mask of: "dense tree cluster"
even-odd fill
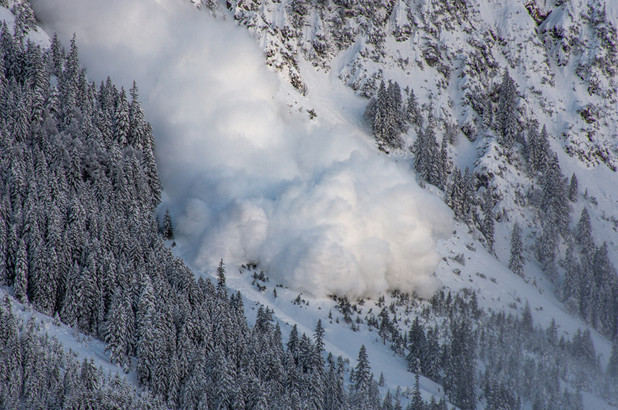
[[[618,277],[617,271],[609,259],[608,254],[607,244],[596,245],[592,236],[592,228],[588,211],[584,207],[576,227],[575,240],[567,249],[564,261],[565,277],[559,289],[559,296],[564,302],[572,313],[579,315],[589,323],[612,340],[618,336]]]
[[[390,80],[387,87],[383,80],[380,84],[376,97],[372,99],[368,105],[364,114],[365,118],[368,122],[381,149],[387,150],[390,148],[402,148],[401,134],[407,131],[409,124],[408,119],[409,115],[408,110],[402,102],[401,90],[399,84]],[[414,106],[409,109],[414,113]],[[412,99],[412,105],[416,100]]]
[[[65,352],[63,346],[56,340],[50,338],[40,329],[40,325],[34,318],[25,323],[13,314],[10,300],[6,298],[0,304],[0,408],[6,409],[29,408],[83,409],[98,408],[165,409],[166,405],[146,391],[140,393],[117,375],[113,377],[107,376],[89,360],[77,361],[73,355]]]
[[[447,137],[442,137],[441,144],[438,144],[436,138],[434,130],[435,125],[434,120],[430,117],[426,128],[419,130],[417,137],[412,148],[414,155],[414,168],[417,172],[420,179],[443,190],[446,188],[449,169],[448,164]]]
[[[338,306],[358,315],[350,320],[357,325],[363,323],[383,333],[395,352],[406,357],[410,371],[443,385],[449,402],[463,408],[520,409],[523,405],[534,408],[583,409],[581,391],[590,391],[614,401],[618,396],[618,390],[613,382],[618,362],[618,350],[615,346],[607,369],[600,368],[590,330],[577,330],[570,339],[560,335],[558,326],[553,320],[546,329],[534,324],[529,304],[524,305],[521,316],[481,310],[474,292],[468,290],[455,294],[441,290],[411,319],[412,306],[418,303],[405,294],[395,293],[391,305],[385,306],[382,298],[377,304],[384,307],[377,316],[370,312],[363,317],[357,305],[343,302]],[[440,408],[423,403],[424,407],[411,408]],[[410,404],[414,403],[413,395]]]

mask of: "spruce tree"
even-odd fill
[[[174,233],[172,221],[169,209],[166,209],[164,216],[162,230],[162,234],[164,239],[166,240],[170,240],[174,239]]]
[[[434,122],[430,119],[426,128],[420,131],[414,144],[413,149],[415,154],[414,161],[414,168],[418,173],[421,180],[439,187],[442,181],[442,167],[440,164],[440,156],[434,130]]]
[[[443,136],[441,141],[439,157],[440,175],[440,180],[437,186],[444,191],[447,185],[449,170],[448,147],[448,139],[445,134],[445,136]]]
[[[494,218],[493,211],[494,203],[491,189],[489,187],[484,191],[482,205],[482,210],[484,214],[484,218],[481,226],[481,230],[487,242],[489,252],[493,253],[494,249]]]
[[[451,326],[450,343],[448,347],[448,354],[445,366],[445,387],[448,392],[452,402],[462,409],[474,409],[476,405],[475,383],[476,363],[476,343],[470,323],[468,319],[464,317],[459,320],[451,322]]]
[[[521,231],[517,222],[515,224],[512,231],[510,244],[510,257],[508,266],[510,270],[519,276],[524,277],[524,270],[525,260],[523,256],[523,245],[521,235]]]
[[[618,341],[614,341],[612,345],[611,355],[610,356],[606,371],[609,377],[614,379],[618,379]]]
[[[357,362],[352,379],[352,383],[354,391],[363,401],[369,393],[371,384],[373,379],[365,346],[363,344],[359,351]]]
[[[576,229],[576,238],[581,247],[584,256],[592,256],[594,249],[594,241],[592,235],[592,230],[590,218],[587,208],[584,208],[581,213]]]
[[[501,137],[500,143],[507,148],[511,148],[517,138],[517,114],[518,96],[516,86],[507,69],[505,69],[500,89],[498,107],[497,120],[498,130]]]
[[[564,232],[568,229],[569,219],[568,193],[563,174],[561,172],[557,157],[554,154],[543,174],[542,187],[542,196],[541,209],[544,213],[545,224],[551,224],[559,232]]]
[[[423,359],[425,357],[426,343],[426,336],[417,316],[412,324],[408,334],[408,345],[409,353],[407,357],[408,363],[408,370],[417,373],[421,371],[424,366]]]
[[[131,353],[134,336],[133,326],[134,320],[133,313],[129,301],[123,294],[121,289],[117,288],[114,294],[105,325],[105,341],[107,345],[104,350],[110,352],[110,356],[112,363],[123,367],[128,371],[129,357]]]
[[[569,189],[569,200],[572,202],[577,202],[578,190],[578,181],[576,176],[575,173],[573,173],[570,180]]]
[[[28,273],[27,254],[25,240],[22,238],[19,243],[17,254],[15,260],[14,287],[15,296],[21,303],[28,303]]]
[[[410,124],[420,125],[421,122],[420,113],[417,100],[413,89],[409,89],[408,97],[405,111],[406,121]]]
[[[425,408],[425,404],[420,393],[419,375],[415,373],[415,381],[412,399],[411,398],[410,404],[407,409],[418,410],[424,410]]]
[[[226,293],[226,283],[225,268],[224,263],[222,258],[217,269],[217,288],[220,293]]]

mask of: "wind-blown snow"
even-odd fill
[[[409,167],[387,160],[363,139],[359,131],[346,124],[319,123],[293,113],[275,98],[281,86],[275,75],[268,71],[253,39],[229,22],[221,23],[179,1],[71,0],[36,0],[33,5],[43,25],[66,41],[76,32],[82,60],[92,78],[103,80],[108,74],[128,88],[133,79],[137,79],[145,112],[157,135],[157,153],[166,195],[165,201],[173,213],[178,244],[194,266],[209,270],[222,258],[229,263],[256,262],[269,271],[272,278],[318,297],[332,293],[363,296],[395,288],[411,290],[427,296],[439,283],[432,274],[437,265],[436,240],[450,231],[451,217],[442,202],[419,188]]]

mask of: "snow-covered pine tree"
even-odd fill
[[[519,276],[524,277],[524,270],[525,260],[523,256],[523,244],[521,236],[521,230],[518,223],[516,222],[513,227],[510,244],[510,250],[509,269]]]
[[[134,337],[134,317],[130,302],[123,293],[121,288],[117,288],[114,294],[105,324],[105,341],[107,345],[104,349],[109,352],[112,363],[114,363],[125,368],[128,372],[128,368]]]
[[[515,143],[517,137],[518,105],[518,93],[514,82],[509,73],[508,69],[505,69],[500,87],[499,96],[497,116],[497,121],[498,131],[501,137],[500,143],[508,149]]]
[[[416,97],[413,89],[405,88],[408,92],[408,96],[407,101],[405,108],[405,119],[409,124],[413,124],[419,126],[421,125],[421,116]]]
[[[494,249],[494,241],[495,243],[494,234],[494,217],[493,212],[494,202],[491,188],[488,186],[486,190],[484,191],[481,206],[484,216],[481,225],[481,231],[486,239],[487,245],[489,252],[493,253]]]
[[[565,179],[560,169],[557,157],[555,153],[551,158],[544,172],[542,182],[542,196],[541,209],[545,216],[544,221],[545,224],[550,224],[560,233],[564,233],[568,229],[569,219],[568,190],[566,186]]]
[[[365,346],[363,344],[360,348],[356,368],[355,366],[352,381],[353,390],[352,403],[356,407],[361,408],[368,407],[369,403],[369,397],[371,390],[371,384],[374,383]]]
[[[414,160],[414,167],[418,174],[420,179],[433,185],[440,187],[443,180],[443,167],[440,160],[440,154],[438,151],[438,146],[434,130],[435,124],[430,117],[427,127],[419,132],[416,140],[413,146],[413,150],[415,155]]]
[[[377,92],[376,98],[372,99],[365,110],[364,117],[369,123],[379,145],[389,148],[400,148],[402,144],[400,134],[407,130],[408,123],[404,114],[402,104],[401,91],[398,83],[389,81],[388,86],[382,81]]]
[[[24,303],[28,302],[28,273],[27,254],[26,245],[23,238],[19,241],[19,245],[15,260],[14,285],[14,290],[15,296],[20,302]]]
[[[586,258],[591,258],[595,248],[594,241],[592,235],[592,230],[590,218],[587,208],[583,208],[576,229],[576,238],[581,248],[583,256]]]
[[[618,341],[614,341],[611,352],[609,361],[606,370],[608,376],[614,379],[618,379]]]
[[[459,320],[451,322],[451,337],[445,364],[445,387],[452,402],[462,409],[474,409],[476,405],[475,382],[476,374],[476,343],[469,319],[464,317]]]
[[[163,238],[166,240],[170,240],[174,239],[174,233],[172,219],[169,210],[170,209],[166,209],[163,220],[162,231]]]
[[[218,292],[227,295],[226,280],[225,271],[225,267],[224,263],[222,258],[217,269],[217,288]]]
[[[408,370],[416,373],[421,372],[423,367],[427,367],[426,363],[422,363],[422,361],[426,356],[425,352],[426,348],[426,336],[417,316],[414,321],[408,333],[408,348],[409,352],[407,356],[408,366]]]
[[[440,146],[439,159],[438,165],[440,166],[439,172],[440,176],[440,180],[438,186],[441,190],[445,191],[447,186],[449,171],[448,143],[448,139],[446,135],[442,137]]]
[[[569,189],[569,200],[572,202],[577,202],[578,190],[578,181],[577,177],[575,173],[573,173],[570,180]]]

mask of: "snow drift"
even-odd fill
[[[128,88],[134,78],[138,83],[144,108],[157,136],[157,152],[166,198],[176,224],[177,241],[183,254],[197,269],[210,270],[222,258],[229,263],[258,262],[273,278],[291,287],[320,297],[330,293],[365,296],[396,288],[428,295],[440,285],[432,274],[438,262],[435,240],[451,231],[451,215],[440,200],[420,189],[407,165],[394,163],[372,148],[347,124],[319,124],[293,113],[275,99],[281,85],[276,76],[265,68],[264,59],[251,37],[229,22],[220,22],[178,0],[99,0],[36,0],[33,5],[44,26],[66,41],[76,32],[84,65],[93,79],[102,80],[109,74]]]

